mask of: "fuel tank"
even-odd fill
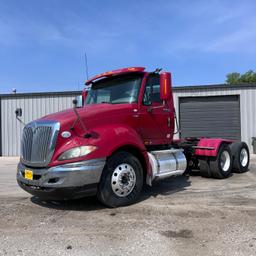
[[[182,149],[168,149],[170,150],[166,150],[152,151],[148,152],[149,161],[151,165],[152,169],[152,175],[151,179],[154,180],[167,178],[171,176],[176,176],[181,175],[185,172],[187,165],[187,161]]]

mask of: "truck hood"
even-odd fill
[[[137,107],[137,104],[108,104],[102,103],[104,104],[95,104],[87,105],[82,108],[78,108],[76,109],[80,116],[86,128],[86,129],[90,130],[104,123],[117,122],[121,123],[123,119],[126,119],[127,115],[132,113],[133,109]],[[72,126],[75,121],[77,117],[73,109],[72,108],[66,110],[51,114],[43,117],[41,120],[51,120],[60,122],[62,129],[68,129]],[[80,126],[79,122],[75,126]]]

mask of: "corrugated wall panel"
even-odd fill
[[[179,98],[182,97],[189,97],[208,96],[214,96],[233,95],[240,95],[240,90],[228,89],[214,89],[216,90],[208,89],[188,89],[184,90],[178,90],[174,92],[174,101],[176,112],[179,113]],[[176,133],[175,138],[179,138],[179,134],[177,134]],[[179,120],[179,118],[178,114],[177,117]],[[179,123],[179,121],[178,119],[178,123]]]
[[[228,96],[223,96],[197,97],[186,97],[180,98],[180,113],[179,111],[181,134],[182,138],[189,137],[201,137],[199,136],[207,137],[224,138],[237,140],[241,139],[240,111],[239,96]]]
[[[254,89],[250,89],[248,90],[243,90],[241,93],[241,108],[242,106],[241,112],[241,116],[242,120],[241,121],[242,139],[251,145],[252,139],[250,138],[255,137],[256,137],[256,116],[255,118],[256,112],[256,102],[255,104],[256,98],[256,90]],[[252,146],[251,149],[252,151]]]
[[[72,100],[76,94],[72,95],[63,95],[59,96],[55,95],[51,96],[48,95],[44,96],[31,96],[17,97],[13,96],[9,97],[3,97],[1,100],[1,111],[2,119],[1,123],[2,135],[2,156],[15,156],[20,154],[20,142],[23,125],[16,119],[15,114],[15,109],[20,107],[23,111],[23,115],[21,119],[26,123],[43,116],[48,114],[72,107]]]
[[[1,124],[2,132],[2,151],[3,155],[19,155],[20,145],[20,137],[22,126],[15,118],[14,112],[17,107],[21,107],[24,114],[22,118],[26,123],[37,118],[47,114],[68,108],[72,106],[72,100],[77,93],[69,93],[59,96],[55,94],[53,95],[45,94],[47,95],[27,96],[17,96],[13,95],[9,97],[5,96],[1,98],[1,110],[2,120]],[[177,113],[179,113],[179,97],[187,97],[232,95],[240,95],[240,105],[241,127],[241,134],[242,140],[246,141],[249,145],[252,151],[251,142],[251,137],[256,136],[256,88],[227,88],[207,88],[186,89],[174,89],[174,102]],[[176,139],[179,135],[175,135]]]
[[[210,96],[214,96],[235,95],[240,95],[240,105],[241,127],[241,139],[247,143],[250,148],[251,153],[252,151],[252,137],[256,137],[256,88],[227,88],[221,89],[204,89],[206,88],[200,89],[188,89],[176,90],[174,93],[174,100],[176,111],[179,114],[179,97],[187,97]],[[179,134],[175,134],[175,138],[179,138]]]

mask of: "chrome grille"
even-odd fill
[[[33,166],[46,166],[50,161],[53,154],[60,125],[58,122],[50,121],[36,121],[30,123],[24,127],[23,132],[21,146],[21,154],[22,160],[25,164]]]

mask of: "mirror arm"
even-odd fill
[[[74,125],[75,126],[77,122],[81,122],[80,123],[84,131],[87,132],[86,128],[85,128],[84,124],[81,119],[79,114],[76,109],[76,107],[73,108],[73,109],[77,117],[70,129],[72,129],[70,130],[74,129]]]
[[[17,115],[16,118],[21,124],[25,126],[26,125]]]
[[[26,124],[22,121],[20,117],[22,116],[22,108],[16,108],[15,112],[16,118],[19,122],[25,126]]]
[[[79,114],[79,112],[78,114],[76,107],[77,109],[77,103],[78,103],[77,99],[74,99],[73,101],[73,105],[74,105],[73,109],[75,113],[77,118],[76,119],[73,124],[70,128],[72,130],[73,130],[77,122],[81,122],[80,123],[85,133],[87,132],[87,129],[85,127],[84,123],[83,123]]]

